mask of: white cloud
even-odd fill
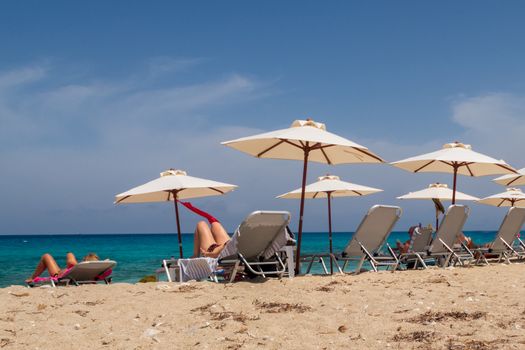
[[[148,66],[144,74],[148,79],[105,80],[81,78],[57,79],[63,72],[44,64],[0,73],[0,161],[2,165],[0,220],[0,233],[75,232],[173,232],[173,207],[164,204],[112,206],[113,195],[158,176],[160,171],[170,167],[183,168],[193,175],[236,184],[241,188],[226,197],[201,199],[198,203],[219,216],[230,230],[252,209],[283,209],[292,211],[294,228],[297,221],[298,201],[278,200],[274,196],[300,187],[301,162],[256,159],[220,145],[221,141],[264,131],[236,125],[239,119],[225,117],[237,106],[269,95],[274,89],[246,75],[235,74],[188,84],[155,84]],[[309,182],[326,173],[336,173],[345,180],[385,189],[383,193],[362,198],[338,199],[334,202],[334,226],[336,230],[353,231],[367,208],[377,203],[402,205],[406,212],[396,228],[400,230],[420,221],[425,224],[433,221],[433,204],[395,200],[396,196],[425,187],[435,181],[451,183],[448,174],[413,174],[385,165],[344,165],[335,167],[313,164],[309,167]],[[525,97],[506,94],[492,94],[453,101],[451,121],[465,128],[460,141],[471,143],[476,150],[524,166],[520,150],[525,149],[523,144]],[[354,139],[390,161],[434,150],[450,140],[449,136],[431,132],[425,144],[413,144],[406,137],[395,143],[374,139]],[[496,229],[500,217],[493,208],[474,205],[467,228]],[[306,230],[326,230],[326,202],[309,200],[306,210]],[[487,195],[500,189],[488,179],[460,178],[461,191],[475,195]],[[157,71],[187,69],[201,62],[180,62],[167,59]],[[191,231],[196,218],[183,212],[183,230]],[[337,130],[344,137],[348,131]]]
[[[475,149],[498,158],[502,158],[520,168],[525,164],[520,150],[525,149],[525,107],[525,96],[500,93],[495,93],[474,97],[460,99],[453,104],[453,112],[452,119],[465,128],[464,141],[472,144]]]

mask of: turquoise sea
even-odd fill
[[[0,235],[0,287],[16,284],[23,284],[25,279],[30,276],[41,255],[47,252],[53,255],[62,268],[65,262],[65,254],[70,251],[74,253],[79,260],[89,252],[96,252],[101,259],[109,258],[116,261],[119,265],[114,269],[113,282],[137,282],[141,277],[152,274],[161,265],[161,260],[178,254],[176,234],[107,234],[89,235]],[[328,252],[328,234],[324,232],[310,232],[303,235],[302,253]],[[477,231],[471,231],[464,234],[471,236],[476,244],[481,244],[491,241],[497,233],[492,231],[481,232]],[[334,233],[334,251],[339,252],[344,248],[352,234],[347,232]],[[193,234],[183,234],[184,256],[192,256]],[[403,241],[407,239],[407,232],[393,232],[389,237],[388,242],[394,245],[397,239]],[[317,266],[315,272],[321,272],[321,267]]]

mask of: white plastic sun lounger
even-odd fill
[[[340,255],[332,255],[332,258],[339,272],[343,273],[349,261],[359,261],[354,273],[359,273],[364,262],[368,261],[372,267],[373,271],[377,272],[379,266],[385,266],[395,271],[399,264],[397,257],[390,246],[386,243],[387,249],[389,255],[381,255],[380,252],[394,226],[399,219],[402,213],[402,209],[396,206],[374,205],[369,210],[361,222],[352,238],[344,250]],[[337,263],[342,260],[344,263],[342,267]]]
[[[75,285],[90,283],[95,283],[98,281],[103,281],[108,285],[110,281],[108,272],[114,268],[117,263],[111,260],[101,260],[99,261],[85,261],[77,263],[69,272],[61,277],[58,282],[69,284],[73,283]]]
[[[110,260],[101,260],[99,261],[83,261],[76,264],[63,274],[56,277],[49,277],[39,278],[33,283],[30,285],[40,285],[50,283],[54,288],[57,285],[68,285],[73,284],[77,286],[81,284],[90,284],[100,282],[104,282],[108,285],[111,281],[111,277],[112,269],[116,266],[117,262]]]
[[[477,256],[476,263],[480,263],[482,261],[486,264],[488,264],[488,260],[485,254],[497,255],[497,262],[504,260],[508,263],[510,263],[510,259],[514,257],[520,258],[525,256],[524,251],[517,250],[512,246],[525,222],[525,208],[511,207],[506,214],[501,224],[497,234],[493,242],[492,241],[488,247],[473,249]]]
[[[426,250],[429,246],[432,240],[432,235],[433,231],[431,227],[416,227],[414,233],[415,237],[413,238],[412,245],[409,247],[408,252],[399,254],[398,258],[401,264],[403,264],[407,266],[412,265],[412,269],[417,269],[420,263],[422,267],[426,267],[425,261],[422,258],[418,252],[422,252]]]
[[[288,227],[290,220],[290,213],[283,211],[257,211],[250,214],[239,226],[230,240],[217,258],[172,259],[163,261],[163,267],[169,281],[177,280],[181,282],[189,280],[201,280],[209,277],[217,282],[217,266],[229,272],[231,283],[235,278],[238,272],[244,271],[254,275],[264,276],[272,275],[293,277],[293,247],[289,245],[294,242],[291,232]]]
[[[456,262],[463,265],[465,261],[469,261],[473,258],[473,254],[469,251],[465,254],[454,251],[453,247],[458,237],[461,232],[469,214],[469,208],[462,205],[451,205],[447,210],[439,228],[434,238],[429,246],[426,250],[412,253],[417,257],[418,261],[422,262],[422,267],[427,268],[425,261],[434,261],[436,265],[440,265],[444,267],[448,266],[451,262],[455,264]]]

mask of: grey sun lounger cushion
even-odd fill
[[[384,266],[391,267],[395,270],[399,263],[397,257],[393,252],[391,248],[387,245],[388,251],[390,255],[381,255],[380,251],[396,223],[399,219],[402,213],[402,209],[396,206],[378,205],[373,205],[369,210],[361,222],[352,238],[340,256],[331,256],[336,263],[336,267],[342,273],[349,260],[358,260],[359,262],[355,272],[359,272],[364,261],[367,260],[376,272],[378,266]],[[342,269],[336,261],[341,260],[345,262]]]
[[[89,283],[93,282],[98,281],[97,277],[101,275],[107,271],[107,270],[112,269],[116,266],[117,262],[110,260],[102,260],[98,261],[86,261],[80,262],[71,268],[71,270],[66,274],[60,277],[58,282],[69,281],[75,284],[85,283]]]
[[[345,255],[350,256],[363,256],[365,254],[361,248],[362,245],[371,253],[378,251],[383,245],[391,231],[401,215],[401,208],[396,206],[375,205],[369,210],[357,229],[351,240],[344,250]]]
[[[424,251],[429,245],[432,240],[432,235],[433,231],[432,228],[422,227],[417,227],[415,233],[416,235],[412,243],[412,245],[409,249],[409,252],[413,252]]]
[[[249,266],[259,264],[261,260],[269,259],[273,256],[292,239],[290,236],[287,226],[290,220],[290,213],[281,211],[257,211],[250,214],[239,226],[217,258],[204,258],[206,257],[176,260],[181,268],[181,281],[206,279],[215,272],[218,264],[225,265],[232,264],[238,266],[240,261]]]
[[[498,262],[503,258],[508,262],[510,257],[514,255],[518,257],[522,255],[521,252],[516,251],[513,247],[513,243],[517,238],[519,233],[525,222],[525,208],[511,207],[506,214],[500,226],[497,234],[494,240],[490,243],[489,247],[474,249],[478,254],[477,263],[482,259],[485,263],[489,263],[485,257],[486,253],[498,255]]]
[[[466,257],[454,252],[453,247],[459,236],[462,233],[463,227],[468,217],[470,211],[469,208],[463,205],[451,205],[447,210],[439,228],[434,238],[426,251],[416,252],[421,259],[431,259],[437,262],[436,263],[440,262],[443,267],[447,266],[451,259],[454,259],[462,264],[463,260],[470,259],[473,257],[470,253]]]
[[[516,238],[522,227],[525,221],[525,208],[511,207],[508,211],[503,220],[498,231],[498,233],[495,239],[490,246],[493,251],[504,251],[508,250],[508,246],[504,243],[506,243],[511,246]]]

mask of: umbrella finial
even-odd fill
[[[339,176],[327,174],[324,176],[318,177],[318,181],[331,180],[340,180]]]
[[[452,148],[462,148],[470,150],[472,149],[471,145],[462,143],[458,141],[453,141],[455,142],[445,144],[443,145],[443,149]]]
[[[187,174],[185,171],[181,170],[176,170],[172,168],[169,169],[165,171],[160,173],[161,178],[162,177],[167,176],[174,176],[181,175],[186,176]]]
[[[326,127],[325,124],[317,122],[315,122],[312,118],[308,118],[305,120],[296,120],[292,123],[291,127],[301,127],[308,126],[313,127],[326,131]]]
[[[448,185],[446,184],[442,184],[438,182],[432,184],[431,185],[430,183],[429,188],[448,188]]]

